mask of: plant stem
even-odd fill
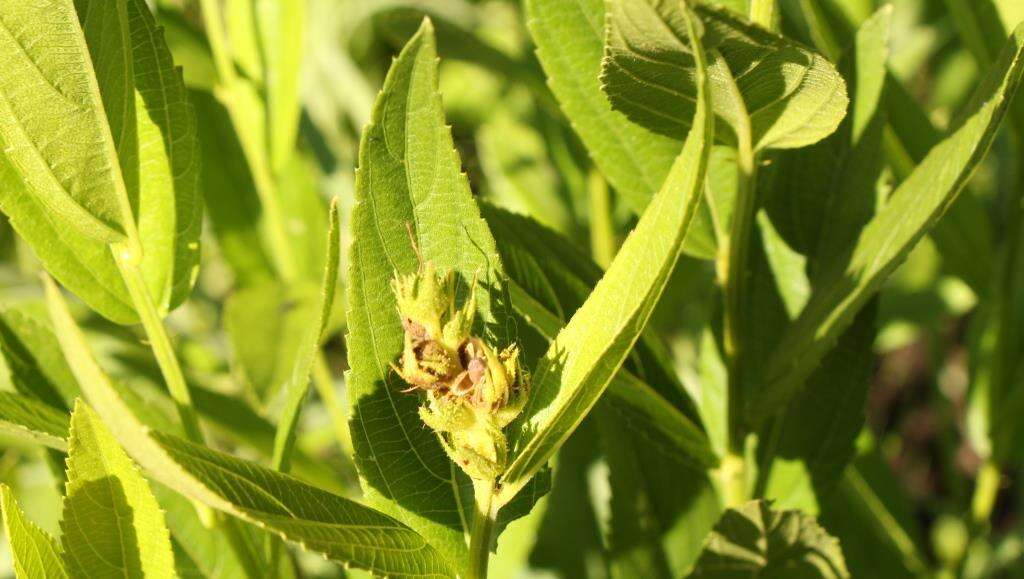
[[[203,444],[203,437],[188,387],[167,333],[142,274],[140,267],[141,255],[128,246],[119,244],[111,247],[117,264],[140,319],[152,350],[167,386],[169,393],[175,404],[186,435],[189,440],[198,444]]]
[[[616,251],[616,245],[611,212],[611,203],[607,184],[603,177],[596,169],[592,169],[588,176],[587,185],[589,201],[591,251],[594,259],[602,268],[607,268],[614,258]]]
[[[727,246],[726,265],[721,273],[725,296],[724,319],[724,344],[729,371],[728,408],[727,414],[729,455],[741,461],[744,455],[744,441],[745,433],[741,422],[742,404],[742,394],[745,383],[741,338],[745,321],[745,309],[744,302],[749,274],[748,269],[750,241],[757,207],[756,190],[756,160],[747,132],[740,140],[737,159],[738,171],[738,183],[737,194]]]
[[[723,502],[726,508],[732,508],[740,506],[749,499],[746,487],[745,460],[743,454],[736,454],[731,450],[722,458],[718,472]]]
[[[750,9],[750,20],[755,23],[769,29],[773,29],[775,18],[775,0],[751,0]]]
[[[495,500],[495,481],[474,480],[475,509],[470,538],[469,550],[470,564],[467,579],[486,579],[490,553],[490,546],[495,525],[496,516],[499,504]]]

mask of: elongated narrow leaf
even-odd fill
[[[323,278],[318,300],[314,304],[314,315],[299,342],[298,352],[284,393],[285,403],[275,437],[272,464],[274,468],[286,472],[289,467],[291,451],[294,446],[299,415],[308,389],[311,370],[320,348],[321,341],[328,322],[334,299],[340,259],[340,225],[338,221],[337,198],[331,203],[330,216],[330,228],[327,242],[326,261],[324,265]]]
[[[45,2],[5,2],[0,9],[0,58],[4,63],[0,77],[0,134],[6,144],[6,153],[28,184],[30,190],[48,210],[89,237],[108,242],[125,240],[131,225],[132,214],[115,146],[89,49],[72,0],[53,0]],[[101,2],[110,6],[96,12],[96,18],[107,21],[94,24],[93,29],[103,28],[103,37],[90,40],[109,42],[107,56],[123,61],[127,34],[127,16],[123,1]],[[122,93],[121,100],[131,93],[131,78],[126,78],[110,77],[111,84],[118,83]]]
[[[699,100],[694,126],[667,179],[594,291],[552,343],[547,353],[539,363],[534,376],[531,397],[520,420],[520,429],[513,443],[512,461],[503,478],[504,492],[510,496],[538,472],[578,425],[603,392],[640,335],[681,253],[681,245],[700,202],[714,129],[710,92],[705,90],[703,50],[698,42],[694,43]]]
[[[144,478],[94,411],[82,402],[78,402],[72,414],[68,456],[67,489],[62,520],[62,542],[69,572],[75,576],[96,576],[115,575],[127,578],[160,577],[175,578],[170,538],[161,510]]]
[[[681,146],[682,133],[670,137],[656,133],[629,121],[622,113],[613,110],[607,98],[601,91],[600,79],[605,13],[603,0],[583,0],[572,2],[557,0],[527,0],[526,5],[529,28],[551,89],[597,166],[634,212],[640,215],[664,181]],[[692,227],[684,246],[687,253],[704,258],[714,258],[715,245],[710,218],[702,211]]]
[[[466,300],[468,284],[477,283],[476,332],[501,348],[509,343],[510,315],[502,287],[502,268],[491,234],[483,220],[458,162],[437,90],[437,58],[432,26],[427,20],[392,65],[374,108],[371,124],[363,132],[356,185],[349,278],[348,347],[350,370],[347,382],[352,415],[351,428],[357,463],[369,503],[416,529],[452,562],[465,560],[464,526],[470,512],[461,510],[457,470],[442,450],[435,434],[424,426],[416,411],[421,401],[415,396],[401,392],[407,387],[389,368],[401,353],[403,332],[390,282],[398,274],[414,273],[420,265],[417,252],[440,271],[452,271],[457,279],[459,301]]]
[[[689,578],[721,579],[765,577],[798,577],[810,579],[842,579],[850,576],[838,541],[821,528],[814,519],[798,511],[774,511],[764,501],[752,501],[738,508],[726,511],[708,538],[704,550]]]
[[[17,579],[65,579],[68,575],[63,562],[59,546],[54,539],[27,519],[18,505],[10,488],[5,485],[0,485],[0,509],[3,515],[4,528],[13,561],[14,572]]]
[[[986,154],[1019,85],[1024,68],[1024,28],[1019,28],[1008,42],[997,64],[977,92],[971,106],[946,139],[936,146],[909,178],[893,193],[889,202],[867,225],[849,250],[849,260],[834,260],[825,266],[813,282],[815,290],[806,306],[792,326],[782,337],[764,372],[765,385],[757,391],[746,411],[755,420],[769,415],[788,399],[833,344],[840,333],[917,243],[938,220],[953,201]]]
[[[0,432],[13,436],[31,443],[41,444],[59,451],[67,451],[68,423],[68,414],[43,403],[27,397],[0,391]]]
[[[397,577],[452,577],[447,562],[418,534],[399,522],[367,507],[308,485],[296,479],[236,458],[195,445],[173,436],[152,431],[143,425],[122,398],[94,358],[56,285],[47,278],[46,285],[48,305],[64,352],[83,387],[84,393],[119,443],[154,479],[189,498],[257,525],[337,561],[368,569],[381,575]]]
[[[823,56],[741,19],[728,10],[695,2],[694,7],[704,29],[704,40],[709,53],[709,78],[715,104],[715,113],[732,131],[718,131],[717,136],[727,143],[748,142],[756,150],[771,148],[798,148],[818,141],[833,132],[845,115],[848,99],[842,77]],[[684,3],[671,0],[616,0],[610,1],[602,81],[613,106],[647,129],[679,138],[689,129],[695,105],[694,59],[690,52],[682,9]]]

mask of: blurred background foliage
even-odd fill
[[[1012,131],[1004,129],[991,154],[937,229],[917,247],[881,292],[867,420],[855,458],[835,491],[819,507],[823,526],[840,538],[854,577],[924,576],[935,571],[971,577],[1024,577],[1023,444],[1013,444],[995,468],[994,504],[983,532],[976,532],[976,482],[988,466],[989,442],[974,423],[988,401],[974,394],[973,384],[990,379],[993,322],[1022,309],[1021,258],[1013,253],[1020,230],[1014,223],[1022,167]],[[441,57],[440,87],[456,144],[476,195],[494,204],[530,216],[567,237],[600,265],[607,265],[637,216],[595,169],[547,86],[526,26],[524,8],[515,0],[308,0],[305,32],[279,41],[303,44],[298,148],[279,172],[277,191],[298,279],[316,280],[327,226],[326,199],[339,197],[344,218],[351,205],[358,139],[392,58],[426,13],[437,27]],[[267,410],[304,320],[297,308],[306,285],[273,283],[273,257],[260,232],[259,180],[215,91],[217,77],[197,0],[150,1],[191,91],[204,148],[217,152],[203,167],[207,214],[200,279],[192,299],[168,318],[202,414],[218,426],[217,444],[241,456],[262,456],[274,437]],[[603,544],[609,511],[608,454],[602,447],[601,425],[591,418],[557,457],[553,490],[532,514],[507,530],[491,568],[494,577],[607,577],[610,571]],[[972,0],[893,0],[891,73],[934,130],[942,132],[965,104],[984,71],[988,39],[957,11]],[[344,304],[338,303],[317,379],[319,396],[304,413],[295,474],[319,485],[353,497],[360,494],[345,434],[331,419],[343,412]],[[679,265],[651,322],[673,355],[684,384],[698,381],[697,352],[716,306],[714,262],[688,256]],[[60,468],[46,452],[3,437],[0,441],[0,479],[14,486],[29,517],[51,533],[58,532]],[[834,58],[844,36],[881,6],[876,0],[780,0],[782,31]],[[110,372],[158,414],[169,408],[155,364],[133,333],[92,314],[86,328]],[[42,316],[35,258],[5,224],[0,229],[0,300],[9,305],[0,318],[0,340],[19,322],[11,316]],[[1017,387],[1006,408],[1024,410],[1024,358],[1013,355],[1002,380]],[[1006,28],[1024,19],[1024,1],[992,3]],[[310,555],[307,568],[326,578],[345,572]],[[900,177],[900,159],[891,158],[882,192]],[[264,342],[231,340],[237,333],[265,337]],[[261,91],[261,71],[242,69]],[[3,388],[14,389],[7,371],[0,371]],[[745,12],[745,0],[725,2]],[[994,304],[1010,303],[1009,313]]]

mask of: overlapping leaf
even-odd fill
[[[704,89],[705,65],[702,50],[698,41],[694,46],[699,95],[694,127],[660,191],[648,207],[604,276],[589,297],[555,339],[538,365],[533,378],[533,391],[525,409],[513,444],[512,461],[503,478],[503,492],[513,493],[538,472],[578,425],[603,392],[639,337],[681,253],[681,246],[701,200],[714,129],[710,92]]]
[[[6,392],[0,392],[0,431],[31,443],[41,444],[59,451],[67,451],[68,423],[67,414],[46,404],[30,398]]]
[[[141,270],[158,309],[166,313],[188,296],[196,274],[202,203],[198,195],[198,155],[195,122],[179,72],[146,4],[140,0],[96,0],[74,3],[69,0],[6,4],[0,19],[5,75],[0,81],[0,137],[6,152],[0,162],[0,206],[50,271],[98,312],[113,320],[128,324],[137,316],[107,244],[122,241],[141,250]]]
[[[847,249],[848,259],[832,260],[815,277],[813,294],[795,322],[782,337],[764,372],[765,385],[752,398],[746,412],[755,419],[770,415],[798,389],[801,382],[818,363],[856,313],[871,297],[916,244],[938,220],[954,200],[987,152],[1024,73],[1024,28],[1019,28],[1008,42],[998,62],[976,93],[971,105],[946,139],[938,145],[892,195],[887,205],[864,227],[859,236]]]
[[[832,537],[812,518],[798,511],[774,511],[764,501],[752,501],[738,508],[727,510],[708,537],[703,553],[688,577],[715,579],[769,577],[792,577],[830,579],[850,578],[838,540]]]
[[[845,83],[832,64],[822,56],[780,36],[745,21],[725,9],[694,2],[693,10],[699,15],[709,56],[708,74],[715,104],[714,114],[733,130],[716,133],[723,142],[746,144],[756,150],[772,148],[797,148],[816,142],[833,132],[845,115],[848,102]],[[647,129],[678,138],[689,129],[696,104],[694,62],[682,13],[684,3],[674,0],[616,0],[610,1],[602,80],[613,107]]]
[[[141,424],[94,359],[58,288],[47,279],[47,300],[62,348],[84,389],[84,393],[119,443],[154,479],[193,500],[253,523],[337,561],[368,569],[381,575],[397,577],[452,577],[448,563],[418,534],[401,523],[374,510],[306,484],[294,478],[188,442],[171,435],[153,432]]]
[[[529,28],[551,89],[597,166],[634,212],[640,215],[664,181],[679,150],[684,133],[666,136],[633,123],[621,113],[614,110],[601,90],[600,75],[604,39],[605,13],[603,0],[583,0],[572,2],[557,0],[528,0],[526,4]],[[683,246],[689,254],[705,258],[714,257],[715,245],[710,217],[705,211],[700,211]]]

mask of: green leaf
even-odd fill
[[[6,485],[0,484],[0,507],[2,511],[5,531],[13,560],[14,573],[17,579],[60,579],[68,576],[62,560],[59,546],[54,539],[27,519],[18,505],[10,488]]]
[[[602,271],[567,240],[530,219],[484,204],[481,211],[495,236],[509,278],[508,287],[513,308],[521,322],[520,329],[533,328],[543,340],[538,357],[592,291]],[[695,409],[675,377],[675,368],[657,352],[657,338],[648,329],[635,346],[630,359],[614,376],[608,388],[608,395],[627,406],[622,411],[655,428],[682,453],[684,459],[705,466],[716,466],[717,458],[711,450],[706,436],[697,424]]]
[[[467,553],[463,529],[471,514],[463,511],[459,497],[458,469],[448,460],[434,433],[423,425],[418,415],[419,397],[400,392],[407,387],[389,368],[401,353],[403,331],[390,283],[395,274],[411,273],[420,266],[416,251],[440,270],[455,273],[461,300],[466,299],[468,285],[476,282],[477,332],[501,349],[511,341],[508,307],[502,289],[502,268],[494,242],[474,200],[456,154],[437,90],[437,55],[431,23],[426,20],[392,65],[373,111],[372,122],[362,133],[353,215],[348,297],[348,349],[350,369],[347,382],[352,419],[351,428],[357,463],[369,503],[420,532],[443,556],[461,566]]]
[[[239,136],[235,133],[229,113],[212,94],[193,90],[189,95],[196,108],[203,159],[201,164],[202,186],[206,196],[206,207],[218,246],[233,272],[237,285],[245,287],[271,279],[275,276],[271,258],[264,245],[260,231],[260,202]]]
[[[74,576],[102,576],[112,573],[126,578],[159,577],[175,577],[174,562],[169,533],[164,522],[163,514],[147,483],[111,433],[91,408],[79,401],[72,414],[68,456],[67,486],[61,527],[63,532],[62,543],[69,572]]]
[[[8,214],[14,227],[37,253],[48,270],[97,311],[118,323],[133,323],[137,316],[108,244],[125,241],[141,250],[141,271],[158,310],[163,314],[180,304],[189,294],[197,272],[202,206],[198,191],[198,151],[195,122],[179,71],[174,69],[170,51],[143,0],[93,0],[79,3],[82,29],[70,1],[60,0],[34,25],[31,20],[38,7],[13,10],[1,18],[12,51],[18,48],[7,27],[26,31],[19,39],[32,47],[9,57],[27,77],[0,80],[35,87],[24,91],[1,87],[0,134],[8,158],[0,160],[0,209]],[[68,49],[52,39],[73,38],[78,45]],[[92,215],[93,224],[83,223],[83,215]],[[109,219],[116,211],[116,232]],[[54,26],[37,25],[54,18]]]
[[[745,21],[729,11],[697,3],[693,9],[700,17],[709,59],[708,75],[715,105],[714,114],[733,130],[715,133],[725,143],[749,144],[755,150],[774,148],[798,148],[818,141],[834,132],[845,115],[848,102],[844,81],[832,64],[822,56],[780,36]],[[610,2],[602,81],[613,107],[647,129],[678,138],[688,130],[695,106],[694,64],[680,2],[649,0],[615,0]]]
[[[780,339],[779,344],[764,370],[764,385],[750,398],[746,413],[755,421],[773,413],[800,387],[800,383],[815,367],[856,313],[881,286],[884,281],[949,207],[986,154],[1019,84],[1024,68],[1024,28],[1019,28],[1007,45],[989,77],[979,88],[971,105],[947,138],[934,148],[908,179],[893,193],[888,203],[865,227],[858,238],[845,252],[850,258],[829,262],[815,278],[813,294],[798,318]]]
[[[812,275],[824,265],[844,258],[843,252],[874,212],[876,183],[880,180],[884,162],[882,152],[884,117],[882,111],[891,9],[883,8],[860,28],[855,45],[840,63],[854,94],[853,111],[835,134],[814,146],[782,156],[777,162],[765,205],[773,223],[763,223],[762,232],[769,261],[782,248],[791,246]],[[827,354],[821,364],[765,435],[767,464],[760,473],[765,482],[763,495],[782,508],[799,508],[812,515],[818,512],[820,498],[830,491],[853,455],[855,440],[862,427],[873,366],[876,307],[867,307],[839,338],[837,347]],[[792,271],[773,264],[770,273],[779,285],[800,285],[799,292],[791,288],[779,292],[788,306],[780,324],[767,324],[763,313],[749,334],[760,336],[760,342],[772,346],[760,349],[769,356],[779,334],[804,305],[812,289],[802,268]],[[772,224],[778,225],[779,235],[768,231]],[[752,367],[764,365],[763,356]]]
[[[36,400],[7,392],[0,392],[0,432],[11,435],[31,443],[41,444],[62,452],[67,450],[68,426],[68,414]]]
[[[239,289],[227,299],[224,310],[224,325],[232,348],[234,364],[257,399],[271,407],[290,377],[298,355],[301,338],[315,321],[316,289],[306,282],[287,285],[274,281],[266,281]]]
[[[600,78],[605,14],[603,0],[581,0],[574,2],[559,0],[527,0],[526,5],[530,33],[537,47],[537,55],[548,77],[548,82],[560,105],[600,170],[634,213],[640,214],[663,183],[681,146],[682,133],[672,138],[646,129],[631,122],[622,114],[614,110],[601,90]],[[692,227],[684,246],[688,254],[711,260],[715,254],[715,243],[709,216],[702,210]]]
[[[681,253],[681,246],[701,199],[714,128],[710,93],[705,91],[703,52],[698,42],[695,46],[699,99],[694,126],[667,179],[593,292],[555,339],[534,372],[531,396],[518,423],[520,429],[513,442],[512,460],[502,480],[504,496],[511,496],[540,470],[579,424],[606,388],[639,337]]]
[[[80,391],[77,383],[61,352],[45,312],[36,312],[34,306],[43,304],[30,303],[0,308],[0,350],[10,383],[17,392],[45,403],[51,407],[68,410]]]
[[[788,577],[833,579],[850,577],[838,541],[832,537],[811,517],[794,510],[773,510],[764,501],[752,501],[738,508],[727,510],[708,537],[704,550],[689,578],[734,579],[764,577]]]
[[[189,498],[257,525],[337,561],[368,569],[382,575],[397,577],[453,577],[446,560],[418,534],[401,523],[374,510],[306,484],[294,478],[145,427],[133,413],[94,358],[56,285],[46,277],[47,301],[62,348],[83,387],[85,395],[126,451],[157,481]]]
[[[609,488],[606,540],[613,577],[679,577],[697,560],[704,539],[721,514],[718,497],[709,480],[707,471],[682,461],[666,442],[664,435],[643,419],[636,419],[615,400],[607,398],[596,408],[601,447],[609,468],[608,476]]]
[[[309,386],[310,374],[317,356],[320,351],[320,345],[329,320],[331,308],[334,302],[340,255],[340,225],[338,221],[338,203],[336,197],[330,206],[330,226],[322,281],[318,299],[314,303],[314,316],[299,339],[298,350],[284,394],[285,403],[275,436],[272,465],[276,469],[285,472],[289,469],[290,458],[295,441],[299,415]]]
[[[127,239],[132,213],[111,130],[125,125],[125,100],[131,99],[131,85],[122,67],[120,77],[103,66],[104,60],[95,63],[86,44],[88,36],[98,52],[101,40],[106,49],[100,56],[126,63],[127,17],[124,2],[96,0],[94,16],[83,23],[88,30],[83,34],[72,0],[60,0],[44,3],[6,2],[0,10],[0,60],[5,64],[0,75],[0,135],[6,143],[5,152],[26,182],[33,195],[60,221],[70,224],[89,237],[109,243]],[[104,104],[115,96],[113,91],[103,100],[97,73],[111,73],[103,78],[112,89],[120,88],[122,103],[117,127],[109,126]]]

